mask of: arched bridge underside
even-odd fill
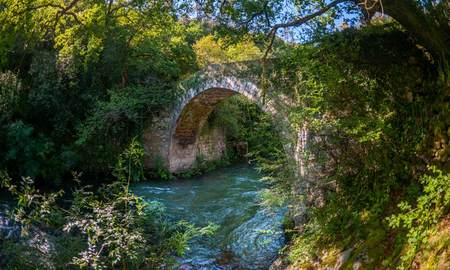
[[[166,168],[171,172],[181,172],[192,168],[200,156],[210,160],[222,158],[225,140],[220,130],[210,132],[208,136],[202,135],[200,131],[217,104],[233,95],[240,94],[255,102],[262,110],[269,113],[273,116],[276,127],[284,138],[291,142],[300,141],[292,136],[285,112],[286,104],[288,99],[280,94],[274,95],[272,90],[266,90],[265,99],[263,103],[263,93],[260,82],[261,66],[258,62],[246,62],[221,65],[212,65],[180,84],[182,94],[172,108],[160,113],[159,117],[153,119],[152,124],[144,134],[144,144],[147,154],[146,166],[150,167],[161,166]],[[285,145],[286,151],[294,153],[299,147],[291,144]]]

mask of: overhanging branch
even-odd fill
[[[272,27],[267,36],[270,39],[269,44],[264,54],[263,59],[264,60],[266,59],[269,53],[272,48],[276,34],[277,31],[281,28],[285,28],[299,26],[325,13],[332,8],[343,2],[347,2],[349,0],[336,0],[325,6],[319,10],[303,17],[297,18],[289,22],[284,23],[276,24]]]

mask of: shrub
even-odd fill
[[[78,150],[84,161],[82,165],[84,169],[96,172],[103,172],[107,171],[115,165],[115,159],[125,148],[130,141],[135,137],[140,135],[144,128],[151,123],[151,120],[155,113],[165,108],[174,99],[174,93],[169,86],[148,87],[140,86],[131,86],[126,88],[113,90],[109,92],[109,100],[98,102],[96,108],[92,113],[78,128],[78,136],[76,143]]]
[[[415,206],[405,201],[397,204],[401,212],[392,216],[388,217],[389,226],[392,228],[400,228],[406,231],[406,235],[407,245],[401,257],[401,264],[400,269],[409,269],[414,257],[422,245],[426,245],[429,237],[437,233],[435,227],[444,216],[449,213],[450,207],[450,173],[445,173],[432,166],[429,169],[429,174],[423,175],[420,180],[423,187],[423,194],[418,197],[415,203]]]
[[[34,185],[34,181],[29,177],[24,177],[17,186],[5,171],[0,173],[1,186],[7,188],[17,200],[17,205],[11,214],[17,223],[32,236],[37,232],[45,231],[49,238],[57,248],[50,250],[50,255],[45,253],[38,247],[29,247],[29,240],[19,242],[5,241],[2,245],[2,254],[8,258],[0,266],[14,268],[33,268],[40,267],[65,269],[72,266],[84,269],[140,269],[144,267],[151,269],[165,269],[174,263],[174,256],[182,256],[191,238],[200,235],[211,234],[215,228],[212,224],[202,228],[198,228],[184,221],[170,222],[165,216],[161,205],[151,205],[129,191],[130,181],[142,179],[143,147],[134,139],[129,146],[119,157],[115,171],[117,178],[116,182],[98,187],[88,186],[80,186],[79,174],[74,174],[74,181],[79,184],[73,191],[69,200],[62,197],[64,192],[41,193]],[[60,246],[70,240],[74,245]],[[23,257],[18,261],[13,259]]]

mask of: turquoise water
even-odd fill
[[[260,192],[266,186],[259,180],[260,176],[252,167],[243,166],[233,166],[215,171],[206,175],[195,178],[161,182],[136,183],[132,187],[133,192],[148,201],[156,201],[161,203],[165,206],[167,214],[175,220],[186,220],[198,226],[204,226],[211,222],[216,223],[219,227],[213,236],[203,237],[198,237],[191,241],[191,248],[184,258],[180,258],[180,269],[200,269],[204,270],[215,269],[264,269],[260,266],[241,265],[239,257],[230,249],[238,244],[233,242],[247,235],[235,235],[242,230],[236,230],[239,226],[257,216],[257,212],[261,210],[259,205],[260,199]],[[267,221],[267,216],[263,218]]]

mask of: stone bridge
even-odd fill
[[[146,163],[147,167],[163,166],[171,172],[181,172],[195,166],[196,162],[199,157],[209,160],[220,159],[225,149],[225,138],[221,129],[214,130],[205,135],[200,132],[208,117],[218,103],[234,95],[239,94],[244,96],[256,103],[262,110],[272,115],[274,125],[279,131],[281,136],[285,141],[285,150],[298,160],[300,156],[300,150],[304,148],[306,131],[293,131],[289,123],[286,110],[289,104],[289,98],[277,91],[274,86],[266,87],[263,93],[262,66],[259,61],[251,61],[217,65],[211,65],[179,84],[180,95],[174,105],[155,118],[144,134],[144,146],[147,154]],[[298,168],[304,168],[300,163]]]

